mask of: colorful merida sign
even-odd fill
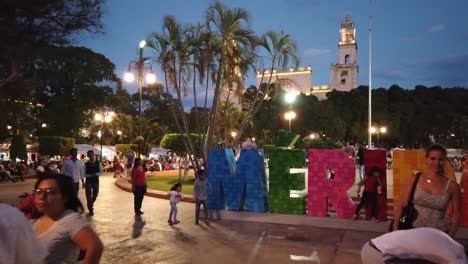
[[[339,150],[311,149],[307,150],[295,149],[275,149],[267,152],[269,171],[270,176],[266,177],[264,158],[262,151],[254,150],[242,150],[237,163],[231,149],[213,149],[209,151],[208,168],[208,179],[210,186],[207,203],[208,209],[239,211],[264,212],[316,216],[326,216],[328,212],[328,202],[332,205],[338,217],[343,218],[352,218],[354,213],[355,205],[347,193],[354,183],[356,170],[355,165],[346,153]],[[424,150],[398,150],[393,153],[394,204],[399,204],[401,193],[407,189],[407,183],[414,170],[424,170]],[[367,150],[365,154],[365,171],[375,166],[385,171],[386,167],[386,154],[384,150]],[[383,221],[387,220],[387,186],[383,186],[382,193],[378,199],[379,208],[378,219]],[[462,212],[468,211],[468,196],[463,194]],[[294,168],[306,168],[308,172],[307,180],[304,173],[292,173]],[[327,169],[333,169],[335,176],[332,181],[327,177]],[[454,178],[454,172],[447,163],[446,172],[449,177]],[[461,221],[463,226],[468,226],[468,217],[464,217],[463,213]],[[386,175],[382,175],[381,182],[386,183]],[[308,161],[306,165],[306,156]]]

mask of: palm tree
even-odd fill
[[[173,16],[167,16],[163,18],[162,34],[153,33],[148,40],[148,46],[154,49],[158,54],[157,61],[161,66],[164,73],[166,90],[167,94],[170,94],[168,85],[172,85],[176,94],[176,99],[169,99],[171,113],[180,133],[184,133],[185,137],[184,144],[189,154],[195,154],[195,148],[192,140],[190,134],[187,117],[184,110],[182,100],[182,93],[187,95],[187,82],[190,76],[189,61],[189,45],[192,43],[187,39],[186,30],[179,24]],[[199,168],[198,159],[191,159],[195,168]],[[181,125],[179,121],[178,115],[182,121]]]
[[[268,54],[265,59],[269,65],[270,69],[267,83],[265,87],[265,92],[260,89],[262,85],[257,89],[257,93],[253,102],[254,102],[246,117],[242,121],[239,131],[233,143],[233,147],[239,141],[249,124],[262,105],[264,101],[275,87],[275,86],[271,84],[274,74],[274,70],[277,68],[285,68],[292,63],[296,68],[299,63],[299,59],[297,55],[297,47],[295,41],[288,35],[281,32],[269,31],[260,38],[259,48],[263,48]],[[266,73],[264,69],[260,83],[262,84]],[[260,60],[260,64],[264,64],[263,57],[259,56]]]
[[[256,39],[252,31],[249,29],[247,24],[250,17],[247,11],[241,8],[235,8],[229,9],[220,2],[216,2],[208,8],[206,18],[208,28],[215,38],[219,38],[221,43],[221,48],[216,75],[216,83],[214,91],[213,102],[210,114],[210,120],[207,133],[207,138],[204,149],[205,153],[210,146],[212,142],[214,123],[216,116],[218,104],[222,87],[236,79],[241,71],[245,69],[246,62],[252,59]]]

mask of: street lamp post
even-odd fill
[[[289,130],[287,131],[291,132],[291,120],[296,118],[296,113],[293,111],[291,110],[287,112],[284,115],[285,119],[287,119],[289,123]]]
[[[110,123],[112,120],[112,113],[108,113],[106,112],[103,118],[103,115],[99,113],[96,113],[94,117],[95,120],[101,123],[101,128],[98,133],[98,137],[100,138],[100,161],[102,164],[103,150],[103,142],[104,124],[106,123]]]
[[[124,76],[124,80],[127,82],[133,82],[135,78],[132,72],[132,67],[137,73],[137,84],[139,93],[138,116],[138,158],[141,154],[141,116],[142,91],[144,80],[148,84],[152,84],[156,82],[156,77],[153,72],[151,63],[146,59],[148,58],[143,58],[143,49],[147,44],[145,40],[142,40],[139,44],[139,59],[136,61],[132,61],[129,63],[127,71]],[[149,68],[145,68],[145,63],[149,65]],[[144,79],[144,71],[147,70],[146,75]]]
[[[370,129],[370,134],[376,134],[377,136],[377,143],[376,147],[380,147],[379,142],[379,136],[381,133],[384,134],[387,132],[387,128],[384,126],[380,127],[376,127],[378,128],[372,126]]]
[[[372,142],[372,137],[371,133],[372,125],[371,127],[372,119],[372,11],[372,0],[369,0],[369,70],[369,74],[368,78],[369,78],[368,100],[368,126],[369,130],[368,137],[368,142],[369,148],[371,148]]]

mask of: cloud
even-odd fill
[[[328,54],[332,51],[330,49],[326,49],[308,48],[310,49],[306,49],[303,54],[305,58],[312,58],[327,54]]]
[[[434,25],[428,30],[431,32],[437,32],[445,30],[445,25],[443,24],[436,24],[438,25]]]
[[[377,68],[375,71],[375,76],[384,80],[399,84],[404,83],[420,84],[430,86],[434,86],[438,85],[446,87],[457,86],[468,87],[468,76],[466,73],[466,69],[468,69],[468,54],[459,54],[434,59],[402,63],[396,66],[381,68]]]

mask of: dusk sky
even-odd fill
[[[372,43],[373,71],[373,87],[388,87],[394,83],[406,88],[412,88],[419,83],[428,86],[440,85],[445,87],[458,86],[468,87],[468,0],[398,0],[386,1],[372,1],[373,25]],[[346,14],[350,14],[356,25],[358,49],[359,84],[368,85],[369,1],[362,0],[224,0],[223,3],[230,7],[242,7],[250,12],[252,29],[259,35],[269,30],[283,30],[297,41],[302,66],[312,65],[313,71],[313,85],[330,84],[330,64],[337,62],[339,31],[339,27]],[[78,43],[105,55],[116,65],[116,74],[122,77],[129,61],[137,57],[136,48],[140,40],[145,38],[152,32],[160,32],[162,18],[166,15],[174,15],[181,23],[194,23],[204,20],[204,12],[212,1],[198,0],[109,0],[107,6],[107,13],[104,18],[106,34],[92,39],[88,38]],[[247,85],[256,84],[252,72],[246,81]],[[162,82],[160,73],[158,78]]]

